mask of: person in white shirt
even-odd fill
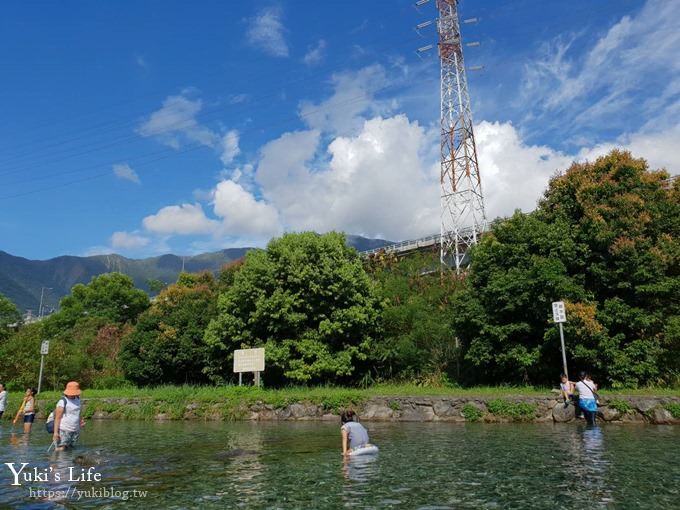
[[[587,373],[583,371],[579,373],[579,382],[577,382],[575,386],[576,390],[579,394],[579,404],[589,425],[594,425],[597,412],[597,393],[596,395],[597,385],[592,380]]]
[[[4,384],[0,383],[0,419],[1,419],[3,415],[6,408],[7,398],[7,392]]]
[[[74,446],[78,439],[81,427],[85,425],[84,420],[81,419],[81,406],[80,397],[81,391],[78,382],[70,381],[66,386],[63,396],[59,401],[55,410],[53,440],[56,444],[55,450],[60,451]]]

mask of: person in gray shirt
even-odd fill
[[[356,413],[352,410],[346,410],[341,415],[341,421],[342,451],[343,455],[349,455],[354,449],[363,447],[370,444],[367,430],[361,424],[356,421]]]

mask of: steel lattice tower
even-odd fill
[[[475,244],[486,227],[486,218],[473,127],[473,123],[464,63],[457,0],[437,0],[440,67],[441,71],[441,217],[440,262],[453,267],[459,272],[470,247]]]

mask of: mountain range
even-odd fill
[[[31,310],[35,315],[39,312],[41,293],[43,294],[43,309],[48,311],[57,307],[60,299],[69,293],[74,284],[89,282],[96,275],[111,272],[121,272],[131,277],[137,287],[148,290],[147,280],[152,279],[167,282],[174,282],[183,268],[186,272],[211,271],[216,272],[224,265],[243,257],[252,247],[222,249],[224,250],[185,257],[169,254],[142,259],[132,259],[116,254],[88,256],[62,256],[46,260],[32,260],[12,255],[0,250],[0,293],[10,299],[24,312]],[[360,251],[382,247],[392,242],[381,239],[372,239],[348,234],[346,243]]]

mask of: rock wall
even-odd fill
[[[576,421],[573,404],[566,406],[556,396],[536,397],[517,396],[500,398],[490,397],[373,397],[354,407],[361,421],[450,422],[462,422],[479,421],[493,423],[511,422],[558,423]],[[296,402],[280,408],[260,401],[251,405],[228,402],[188,402],[184,405],[141,399],[84,399],[84,406],[90,408],[90,418],[98,419],[208,420],[212,421],[233,420],[272,421],[282,420],[295,421],[338,421],[338,412],[332,412],[321,404],[306,402]],[[617,397],[601,401],[598,411],[599,420],[606,422],[630,423],[680,424],[680,397]]]
[[[474,398],[420,397],[422,398],[373,398],[357,411],[362,421],[434,421],[463,422],[467,421],[504,422],[522,421],[539,423],[544,422],[568,422],[576,420],[574,405],[565,406],[561,400],[553,397],[538,398],[534,397]],[[674,418],[670,411],[666,408],[667,404],[680,405],[680,397],[623,397],[615,399],[601,401],[598,410],[598,419],[607,422],[630,422],[664,424],[680,424],[680,418]],[[466,413],[466,408],[475,408],[477,412]]]

